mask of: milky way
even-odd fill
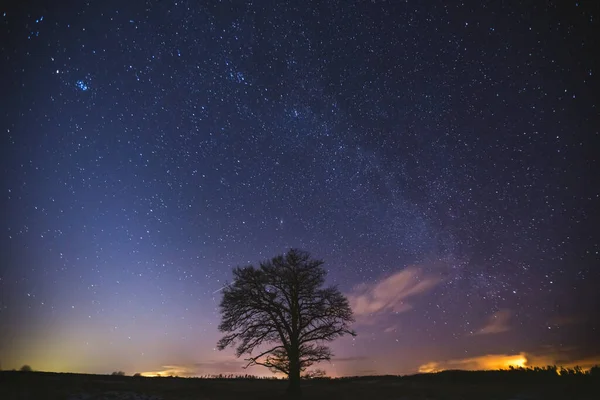
[[[598,169],[598,62],[594,57],[599,11],[595,2],[542,2],[533,7],[492,1],[452,2],[439,1],[239,2],[150,1],[139,2],[90,1],[65,6],[28,4],[0,9],[2,77],[1,107],[3,195],[0,270],[0,362],[3,368],[17,368],[28,362],[34,369],[106,373],[119,369],[132,373],[170,370],[182,375],[244,372],[232,352],[216,352],[219,295],[234,266],[262,261],[297,246],[324,260],[329,280],[349,296],[357,318],[358,337],[334,343],[336,358],[324,367],[333,375],[412,372],[440,367],[502,367],[505,359],[528,365],[544,363],[587,363],[600,359],[599,334],[599,186],[593,175]]]

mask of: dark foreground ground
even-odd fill
[[[445,373],[399,377],[362,377],[346,379],[312,380],[303,382],[303,399],[366,399],[370,400],[389,399],[401,400],[424,399],[501,399],[522,400],[545,399],[600,399],[600,382],[590,376],[560,377],[515,376],[508,373],[449,371]],[[5,371],[0,373],[0,400],[27,399],[103,400],[107,399],[116,400],[251,399],[285,399],[286,382],[277,380],[170,378],[145,378],[95,375]]]

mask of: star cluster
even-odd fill
[[[511,5],[490,1],[365,1],[199,2],[180,0],[135,2],[94,1],[62,7],[28,4],[1,9],[2,107],[2,226],[0,266],[0,362],[9,369],[28,363],[38,369],[89,372],[173,370],[196,375],[225,371],[242,372],[230,353],[216,352],[219,293],[234,266],[257,262],[298,246],[325,260],[330,283],[339,285],[354,306],[359,337],[334,344],[337,357],[328,369],[331,374],[413,373],[422,365],[491,355],[524,353],[548,362],[581,360],[600,355],[597,345],[599,300],[596,294],[600,245],[595,221],[600,220],[599,187],[593,176],[598,169],[598,63],[593,57],[599,10],[592,1]]]

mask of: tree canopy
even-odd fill
[[[220,309],[222,319],[218,329],[225,334],[218,342],[218,349],[222,350],[229,346],[236,347],[236,357],[247,355],[248,366],[257,365],[264,366],[275,372],[287,374],[290,381],[290,392],[299,391],[300,373],[315,363],[332,359],[332,351],[324,344],[346,334],[356,335],[349,325],[354,321],[348,301],[335,285],[323,288],[326,273],[321,260],[312,259],[309,253],[294,248],[285,254],[260,263],[258,268],[251,266],[234,268],[234,281],[224,288]]]

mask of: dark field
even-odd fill
[[[600,382],[591,376],[553,377],[522,374],[507,371],[475,372],[449,371],[444,373],[398,377],[393,376],[313,380],[303,382],[303,399],[367,399],[371,400],[388,399],[404,400],[419,399],[509,399],[513,400],[554,399],[600,399]],[[27,399],[44,399],[95,400],[106,399],[119,400],[240,399],[284,399],[287,382],[278,380],[240,379],[158,378],[148,378],[95,375],[5,371],[0,373],[0,400]]]

